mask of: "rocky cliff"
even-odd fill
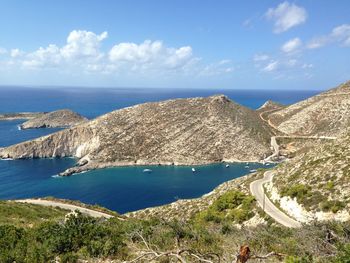
[[[179,99],[137,105],[108,113],[96,119],[56,133],[30,141],[11,146],[0,150],[0,158],[28,158],[74,156],[80,159],[80,166],[70,169],[65,175],[84,170],[110,166],[144,164],[200,164],[224,161],[257,161],[270,151],[270,128],[261,120],[256,112],[233,102],[223,95],[218,95],[205,98]]]
[[[87,121],[87,119],[80,115],[79,114],[67,109],[62,109],[64,110],[59,110],[47,113],[31,119],[25,122],[21,125],[20,124],[21,129],[44,128],[70,127],[71,126],[78,124],[82,122]]]
[[[293,135],[306,135],[329,136],[337,136],[341,134],[350,127],[350,81],[348,81],[335,88],[295,104],[289,106],[283,109],[273,112],[267,116],[265,116],[273,127],[286,134]]]

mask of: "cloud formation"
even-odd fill
[[[286,31],[293,27],[297,26],[305,22],[307,18],[307,14],[306,10],[302,7],[290,3],[286,1],[278,5],[277,7],[273,8],[269,8],[265,15],[268,20],[270,20],[274,21],[274,33],[281,33]]]
[[[282,45],[281,50],[286,53],[290,53],[294,52],[300,48],[302,44],[302,41],[298,38],[294,38],[288,41],[284,44]]]
[[[320,36],[313,39],[307,44],[307,48],[312,49],[314,49],[322,47],[329,44],[335,43],[339,43],[343,46],[346,47],[350,47],[350,24],[344,24],[333,28],[333,29],[328,35]]]
[[[7,59],[7,65],[25,70],[50,70],[54,69],[58,72],[78,72],[108,74],[118,74],[151,75],[178,74],[182,73],[187,74],[190,72],[194,74],[201,74],[211,68],[217,73],[229,73],[233,71],[233,67],[230,61],[225,60],[211,64],[204,64],[199,57],[195,57],[191,46],[184,46],[176,48],[166,46],[162,41],[156,40],[157,41],[146,40],[141,43],[124,42],[113,45],[110,49],[104,50],[101,47],[103,42],[108,36],[108,32],[102,32],[100,35],[90,31],[82,30],[73,30],[69,34],[64,45],[60,46],[53,44],[26,53],[18,49],[11,49],[8,53],[6,49],[0,49],[0,53]]]

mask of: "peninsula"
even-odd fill
[[[17,159],[73,156],[79,159],[78,166],[69,169],[60,175],[67,175],[88,170],[113,166],[150,164],[185,165],[203,164],[226,161],[258,161],[271,153],[270,146],[271,131],[268,125],[262,120],[256,112],[232,101],[222,94],[205,98],[176,99],[153,103],[146,103],[111,112],[95,119],[47,136],[8,147],[0,150],[0,157]]]

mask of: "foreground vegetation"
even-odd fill
[[[11,220],[5,221],[0,213],[0,262],[15,262],[19,263],[48,262],[55,260],[59,262],[76,262],[80,259],[91,260],[95,258],[113,260],[117,262],[150,262],[151,258],[157,262],[177,262],[183,260],[187,262],[235,262],[237,253],[241,245],[249,245],[252,255],[268,255],[273,251],[272,257],[267,257],[267,262],[333,262],[337,263],[350,262],[350,223],[316,223],[312,225],[304,226],[300,229],[288,229],[275,224],[270,219],[267,224],[252,228],[246,227],[238,227],[240,223],[254,216],[251,212],[255,199],[238,191],[230,191],[220,197],[206,210],[194,216],[190,221],[184,222],[174,220],[170,221],[164,221],[158,218],[145,220],[131,219],[122,221],[116,218],[108,220],[91,218],[80,214],[68,216],[64,219],[62,211],[56,209],[25,204],[20,204],[1,202],[0,207],[13,207],[17,214],[25,218],[26,223],[19,223]],[[52,218],[41,219],[41,216],[53,211]],[[34,223],[28,224],[29,220]]]

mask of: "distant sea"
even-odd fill
[[[98,204],[122,213],[168,203],[180,198],[195,198],[211,191],[218,185],[224,182],[247,174],[250,170],[262,167],[262,164],[250,164],[248,168],[243,164],[233,164],[228,168],[221,164],[216,164],[197,167],[197,173],[192,173],[190,167],[122,167],[97,170],[65,178],[55,178],[56,174],[75,164],[75,159],[65,158],[64,159],[20,160],[0,160],[0,199],[8,199],[49,196],[78,200],[92,204]],[[318,91],[282,90],[223,90],[128,88],[77,88],[59,87],[55,88],[7,87],[0,87],[0,113],[40,111],[50,111],[66,108],[72,109],[90,119],[110,111],[145,102],[158,101],[168,99],[207,96],[218,94],[224,94],[238,103],[253,109],[260,107],[267,100],[272,100],[284,104],[291,104],[319,93]],[[17,126],[24,121],[18,120],[13,121],[0,121],[0,147],[6,146],[45,135],[60,130],[52,129],[18,130]],[[143,168],[150,168],[154,171],[149,174],[142,173]]]

